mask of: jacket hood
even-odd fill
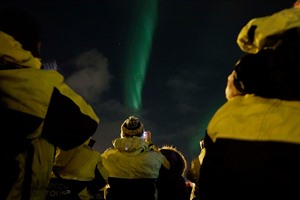
[[[0,49],[0,59],[5,61],[9,63],[13,63],[21,66],[25,68],[33,68],[40,69],[41,67],[41,63],[40,59],[37,58],[32,55],[30,51],[27,51],[22,48],[22,45],[11,36],[5,33],[0,31],[0,44],[1,42]]]
[[[133,136],[135,137],[130,137],[118,138],[113,141],[113,146],[121,152],[127,152],[142,151],[149,150],[148,144],[141,139],[142,138],[138,137]]]

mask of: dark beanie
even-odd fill
[[[277,98],[285,100],[300,100],[300,38],[296,29],[286,32],[276,47],[268,49],[264,49],[255,54],[248,54],[239,59],[235,67],[236,76],[234,82],[237,89],[244,93],[253,94],[268,98]]]
[[[173,146],[164,145],[159,149],[160,151],[166,158],[169,162],[170,164],[170,168],[169,170],[174,173],[180,175],[184,175],[187,167],[187,163],[185,158],[183,154]]]
[[[31,52],[35,57],[40,57],[40,54],[38,44],[41,40],[41,28],[36,19],[31,15],[23,10],[18,9],[14,8],[10,8],[10,9],[1,10],[0,13],[0,31],[4,32],[9,35],[11,36],[20,43],[21,43],[23,49],[24,49]]]

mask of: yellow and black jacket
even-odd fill
[[[159,174],[160,169],[163,164],[168,170],[170,166],[168,161],[162,153],[158,151],[154,145],[150,146],[139,137],[133,136],[135,137],[128,137],[118,138],[112,142],[115,147],[107,149],[102,155],[102,162],[108,173],[108,181],[109,187],[106,198],[107,200],[124,199],[139,200],[137,199],[150,200],[156,200],[156,191],[155,182]]]
[[[288,101],[276,99],[269,99],[247,94],[244,96],[238,96],[227,102],[217,111],[209,123],[205,140],[206,148],[206,153],[200,170],[201,174],[199,184],[199,189],[200,199],[215,199],[219,197],[231,199],[242,199],[250,197],[271,199],[279,195],[285,195],[285,197],[295,195],[299,197],[300,163],[300,101]],[[217,191],[226,191],[224,193]]]
[[[58,148],[56,152],[55,161],[52,176],[49,187],[48,199],[73,199],[71,200],[80,199],[94,199],[93,195],[97,194],[100,190],[106,186],[107,180],[107,173],[102,164],[102,158],[100,153],[92,148],[89,144],[90,139],[85,143],[75,148],[65,151]]]
[[[8,152],[1,144],[1,156],[5,162],[2,180],[6,181],[1,185],[6,185],[1,190],[1,199],[8,195],[7,199],[21,199],[21,195],[26,196],[26,199],[44,199],[46,194],[52,168],[54,157],[55,146],[66,150],[82,144],[95,132],[99,122],[99,119],[90,105],[86,103],[84,99],[73,91],[70,87],[65,84],[63,76],[54,70],[41,70],[41,63],[39,59],[32,56],[30,52],[24,50],[19,42],[9,35],[0,31],[0,109],[1,133],[2,141],[6,143],[10,147]]]

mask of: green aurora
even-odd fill
[[[142,105],[142,94],[143,86],[147,69],[152,46],[152,41],[156,26],[157,18],[157,0],[148,0],[146,1],[139,1],[133,11],[131,22],[131,26],[129,29],[129,46],[125,54],[124,78],[123,81],[124,100],[126,105],[136,113],[139,111]]]

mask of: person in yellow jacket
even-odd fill
[[[108,172],[108,183],[109,187],[106,193],[106,200],[117,200],[121,199],[142,200],[155,200],[157,197],[155,182],[159,174],[160,169],[162,165],[169,169],[170,165],[166,158],[151,141],[151,132],[145,130],[143,123],[139,119],[134,116],[131,116],[125,120],[121,126],[121,138],[113,139],[113,147],[108,149],[102,153],[102,161],[104,166]]]
[[[202,138],[199,143],[200,147],[200,154],[195,157],[194,157],[190,163],[189,167],[186,172],[186,178],[192,182],[195,183],[195,187],[194,196],[193,200],[199,200],[198,187],[199,184],[200,170],[203,160],[205,156],[205,151],[206,153],[204,138]]]
[[[272,48],[264,48],[254,55],[250,53],[241,57],[228,77],[227,86],[225,92],[228,101],[218,109],[208,124],[205,137],[205,155],[200,169],[199,186],[199,195],[202,200],[223,198],[228,199],[294,199],[300,197],[299,189],[300,171],[300,96],[300,64],[299,60],[300,52],[300,36],[297,27],[283,31],[281,35],[277,36],[278,44]]]
[[[3,181],[0,192],[0,199],[13,200],[44,200],[46,197],[54,160],[55,146],[65,150],[71,149],[82,144],[95,133],[99,122],[99,119],[91,106],[79,95],[72,90],[69,86],[64,83],[64,78],[57,70],[45,70],[41,69],[42,63],[40,52],[41,40],[40,27],[35,18],[22,10],[14,9],[0,10],[0,105],[1,139],[3,143],[0,148],[1,157],[3,164],[1,169],[3,173],[1,177]]]
[[[57,148],[57,153],[55,157],[55,161],[52,174],[52,178],[50,182],[48,195],[47,199],[51,199],[55,200],[60,199],[70,199],[74,200],[79,199],[84,199],[86,200],[95,198],[92,196],[106,186],[107,178],[107,173],[106,169],[102,166],[102,160],[100,152],[97,151],[92,148],[95,142],[95,140],[91,138],[82,145],[73,149],[65,151]]]

